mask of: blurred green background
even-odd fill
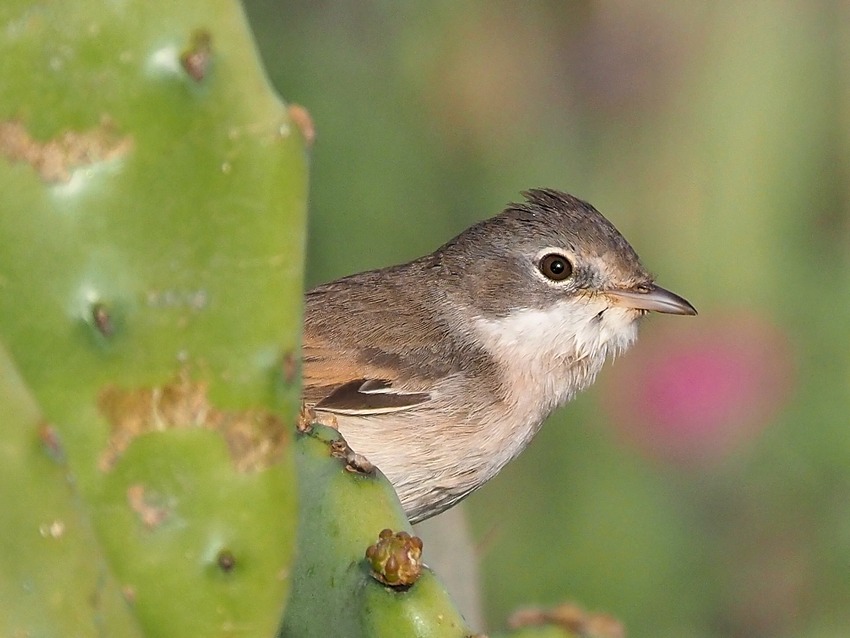
[[[517,605],[575,600],[623,619],[633,636],[745,637],[850,636],[850,393],[848,175],[850,165],[850,6],[846,2],[596,2],[245,0],[272,81],[285,98],[308,107],[318,131],[312,159],[308,285],[428,253],[472,222],[495,213],[527,187],[554,186],[589,200],[619,227],[664,285],[689,298],[700,310],[699,318],[649,318],[636,349],[607,368],[594,388],[554,416],[522,457],[467,501],[483,572],[485,608],[490,626],[500,626]]]

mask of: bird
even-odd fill
[[[353,450],[378,467],[392,484],[411,523],[422,521],[455,505],[498,473],[528,445],[548,416],[593,382],[606,360],[624,352],[635,342],[639,320],[650,312],[696,316],[697,310],[683,298],[657,285],[629,243],[602,214],[584,200],[557,190],[540,188],[523,192],[524,201],[507,205],[501,213],[475,224],[428,255],[401,264],[354,274],[317,286],[306,293],[302,350],[303,404],[317,422],[337,428]]]

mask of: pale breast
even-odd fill
[[[577,300],[565,300],[545,310],[523,309],[503,318],[477,320],[476,329],[485,348],[500,366],[504,386],[507,390],[505,424],[510,424],[511,436],[507,437],[502,452],[504,464],[518,455],[528,444],[543,422],[554,409],[572,399],[577,393],[591,385],[609,355],[615,355],[627,349],[635,341],[637,330],[635,312],[610,307],[603,299],[596,300],[584,298]]]

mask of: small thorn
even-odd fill
[[[188,75],[197,82],[202,82],[208,73],[212,57],[212,38],[209,32],[204,30],[197,30],[192,33],[189,48],[181,54],[180,59],[181,65]]]
[[[236,559],[232,551],[227,548],[220,550],[217,556],[217,565],[225,573],[231,572],[236,567]]]
[[[93,305],[91,311],[91,315],[95,326],[102,336],[107,337],[111,337],[114,333],[114,324],[108,308],[104,303],[98,302]]]

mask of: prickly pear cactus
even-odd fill
[[[488,638],[600,638],[598,637],[583,636],[560,627],[551,625],[542,625],[538,626],[532,626],[515,629],[507,633],[496,633]]]
[[[412,533],[397,497],[385,477],[365,460],[352,452],[337,431],[314,424],[298,434],[294,443],[299,476],[299,499],[301,506],[298,540],[299,552],[294,568],[292,592],[280,638],[304,638],[314,636],[345,636],[349,638],[466,637],[472,634],[437,578],[421,561],[427,558],[427,550]]]
[[[306,181],[304,137],[264,79],[239,3],[226,0],[41,2],[5,0],[0,4],[0,449],[0,601],[0,636],[217,636],[274,635],[287,597],[296,523],[296,499],[290,431],[295,418]]]
[[[623,624],[610,614],[587,611],[575,603],[567,602],[551,608],[538,608],[532,607],[521,609],[513,613],[507,622],[512,628],[510,632],[494,634],[493,638],[625,638],[626,634]]]

